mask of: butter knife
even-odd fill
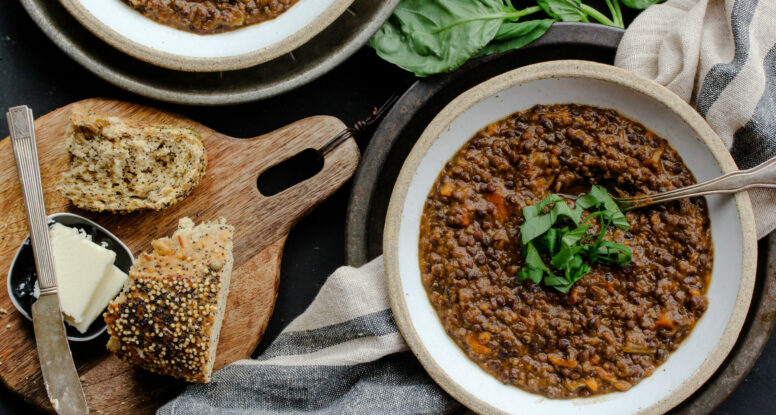
[[[20,180],[40,289],[39,299],[32,305],[33,324],[40,364],[48,396],[53,407],[60,414],[65,415],[88,414],[89,412],[82,386],[71,355],[63,321],[57,289],[57,283],[48,231],[34,128],[32,111],[26,106],[18,106],[9,109],[6,115],[8,121],[18,174]]]

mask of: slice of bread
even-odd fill
[[[75,112],[65,135],[67,149],[70,156],[70,170],[65,173],[59,189],[77,207],[88,210],[124,213],[144,209],[161,210],[174,204],[186,197],[199,183],[205,172],[207,161],[205,150],[199,134],[191,129],[162,125],[135,125],[114,117],[106,117],[93,113]]]
[[[205,383],[210,379],[226,304],[233,262],[232,243],[234,228],[226,223],[224,219],[195,226],[189,218],[179,220],[178,230],[169,238],[163,238],[152,242],[153,251],[142,254],[131,268],[128,281],[121,293],[109,306],[104,316],[110,337],[107,348],[122,360],[159,374],[173,376],[189,382]]]

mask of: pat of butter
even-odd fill
[[[108,305],[123,287],[129,276],[114,265],[111,265],[90,300],[80,322],[76,322],[69,316],[65,315],[65,320],[80,332],[85,333],[91,324],[98,318]]]
[[[71,324],[86,323],[85,314],[92,298],[115,260],[116,253],[92,242],[86,235],[75,229],[56,223],[51,226],[49,233],[52,247],[60,305],[63,312],[70,319]]]

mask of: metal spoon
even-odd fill
[[[704,182],[662,193],[614,199],[622,212],[659,203],[712,194],[720,194],[735,193],[752,188],[776,188],[776,156],[756,167],[746,170],[738,170]]]

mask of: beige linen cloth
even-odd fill
[[[696,108],[727,145],[740,169],[751,168],[776,155],[776,0],[670,0],[666,3],[653,6],[641,13],[629,27],[620,44],[615,61],[616,66],[641,74],[669,88]],[[749,192],[754,208],[758,237],[763,237],[776,228],[776,190],[755,190]]]
[[[408,349],[395,324],[388,301],[381,257],[360,268],[342,267],[329,278],[310,307],[281,333],[258,359],[240,361],[215,373],[210,384],[189,386],[182,394],[159,410],[162,415],[185,414],[435,414],[459,411],[461,407],[431,380]],[[776,28],[775,0],[698,0],[671,0],[665,4],[649,8],[632,25],[623,39],[616,61],[617,65],[643,74],[667,86],[696,107],[725,141],[741,167],[751,167],[774,155],[776,136],[776,91],[774,87]],[[753,192],[759,235],[764,235],[775,227],[776,217],[774,193]]]

